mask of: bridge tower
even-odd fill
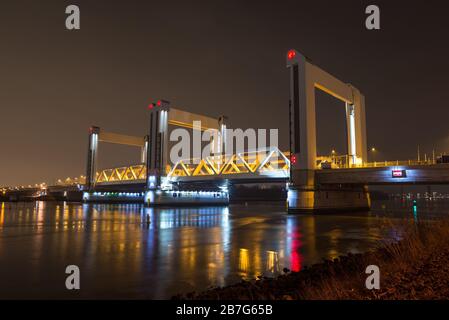
[[[150,112],[149,127],[148,144],[146,160],[146,190],[144,200],[146,205],[181,204],[227,204],[229,200],[227,192],[205,191],[197,187],[193,187],[194,191],[185,191],[178,188],[174,189],[172,183],[167,177],[171,165],[170,161],[169,138],[170,133],[169,126],[191,129],[194,131],[193,136],[199,134],[200,143],[202,139],[201,133],[205,131],[210,131],[211,147],[213,154],[222,154],[225,149],[226,125],[227,117],[221,116],[217,119],[185,111],[172,107],[168,101],[164,100],[160,100],[149,105]]]
[[[367,161],[367,156],[364,96],[353,86],[343,82],[313,64],[304,56],[296,50],[289,50],[287,54],[287,64],[290,74],[290,97],[289,101],[290,127],[290,142],[291,162],[290,179],[288,197],[288,206],[289,212],[313,211],[343,209],[360,209],[369,207],[369,195],[365,186],[347,187],[340,185],[322,187],[315,178],[315,171],[322,169],[317,166],[316,139],[315,94],[315,89],[319,89],[344,102],[346,109],[347,141],[348,147],[348,166],[358,165]]]
[[[150,104],[149,132],[148,139],[149,145],[147,149],[146,164],[146,187],[148,191],[154,191],[161,187],[161,175],[162,177],[167,163],[168,149],[168,122],[169,102],[164,100],[159,100],[156,104]]]
[[[89,130],[89,136],[88,153],[86,169],[86,180],[83,195],[83,200],[88,201],[95,201],[103,199],[97,197],[94,192],[96,188],[97,180],[101,174],[97,173],[97,160],[99,143],[109,143],[132,146],[140,148],[141,160],[142,164],[147,162],[146,156],[148,147],[148,137],[142,137],[119,134],[105,131],[96,126],[92,126]]]

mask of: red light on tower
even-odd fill
[[[292,60],[296,55],[296,51],[292,49],[293,50],[289,50],[287,54],[287,58],[290,60]]]
[[[150,109],[152,109],[156,107],[164,108],[168,108],[171,102],[161,99],[155,102],[150,104],[148,107]]]
[[[296,160],[296,155],[291,155],[290,158],[291,164],[296,164],[297,158]]]

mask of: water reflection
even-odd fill
[[[302,245],[300,238],[301,238],[301,234],[299,230],[299,227],[294,219],[290,217],[287,221],[287,253],[290,258],[290,264],[289,269],[296,272],[301,269],[301,264],[302,258],[300,252]],[[314,232],[313,230],[314,226],[313,222],[309,222],[314,219],[306,218],[307,223],[305,224],[309,230],[309,234],[313,234]],[[307,249],[315,250],[315,244],[312,238],[309,244],[311,246]]]
[[[4,220],[5,205],[4,201],[1,205],[0,214],[0,229],[3,226]]]
[[[413,201],[413,208],[412,206],[413,212],[413,216],[415,224],[417,221],[418,223],[418,215],[417,202],[415,201]]]
[[[279,273],[280,272],[279,261],[279,256],[278,252],[274,251],[267,251],[266,266],[266,273],[267,273],[271,275],[275,275]]]
[[[242,248],[240,248],[239,251],[239,262],[238,267],[239,273],[242,277],[247,278],[249,270],[249,258],[248,249]]]
[[[262,205],[200,208],[147,208],[137,204],[81,204],[45,202],[30,203],[0,203],[0,273],[2,277],[1,298],[166,298],[176,293],[204,289],[211,286],[220,286],[259,276],[274,276],[282,272],[284,267],[297,272],[305,265],[317,262],[323,258],[332,258],[348,252],[362,252],[395,232],[381,226],[379,217],[375,215],[341,216],[286,215],[282,206]],[[82,290],[75,294],[64,289],[65,267],[70,264],[79,265],[82,276]]]

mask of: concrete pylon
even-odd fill
[[[161,175],[163,175],[168,159],[168,122],[169,102],[160,100],[151,110],[150,115],[148,141],[146,170],[147,174],[147,190],[154,190],[160,187],[161,181]]]
[[[98,137],[100,132],[100,128],[95,126],[91,126],[89,130],[89,136],[87,161],[86,172],[86,188],[89,192],[94,188],[95,184],[96,175],[96,171],[98,147]]]

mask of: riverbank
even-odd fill
[[[363,254],[348,254],[332,261],[326,260],[321,263],[306,267],[298,272],[291,272],[284,270],[285,274],[273,279],[267,278],[251,281],[243,281],[237,284],[221,288],[216,288],[201,292],[175,296],[174,299],[206,299],[233,300],[238,299],[255,300],[340,299],[449,299],[449,221],[443,220],[423,222],[406,221],[397,226],[403,231],[402,238],[399,242],[384,244],[377,249]],[[368,290],[364,284],[368,276],[365,271],[368,265],[377,265],[380,270],[380,289]]]

